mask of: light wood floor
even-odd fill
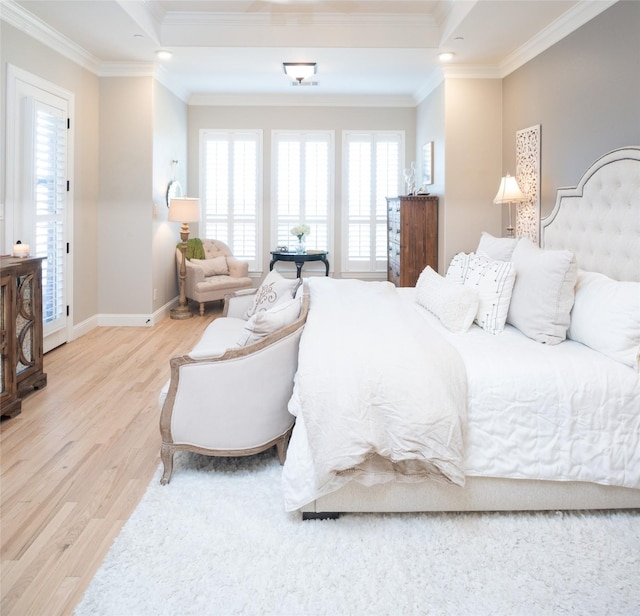
[[[119,531],[140,500],[159,463],[158,393],[169,376],[169,357],[188,352],[208,323],[221,313],[219,302],[214,302],[204,316],[182,321],[165,319],[152,328],[131,328],[101,327],[45,355],[44,365],[49,381],[46,388],[30,395],[23,402],[21,415],[0,423],[0,539],[1,543],[0,614],[46,616],[72,613]]]

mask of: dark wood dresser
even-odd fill
[[[42,258],[18,258],[2,257],[0,261],[1,272],[0,281],[0,328],[1,380],[0,403],[2,416],[12,417],[21,412],[21,398],[34,389],[39,389],[47,385],[47,377],[43,370],[42,272]]]
[[[414,286],[420,274],[427,265],[437,271],[438,265],[438,197],[417,195],[387,198],[388,227],[388,280],[401,287]]]

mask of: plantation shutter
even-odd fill
[[[201,140],[202,181],[201,200],[203,209],[204,223],[201,234],[206,238],[220,240],[228,244],[235,257],[248,261],[250,270],[254,271],[260,268],[259,244],[261,201],[261,157],[262,135],[260,131],[204,131]]]
[[[377,132],[347,131],[344,138],[344,186],[346,217],[343,239],[343,270],[351,272],[380,272],[387,270],[387,234],[386,197],[398,196],[404,146],[404,134],[400,132]]]
[[[332,182],[333,146],[333,133],[328,131],[306,131],[302,132],[274,131],[273,135],[274,151],[273,161],[274,167],[273,196],[272,201],[275,205],[272,238],[272,246],[287,246],[292,248],[298,241],[289,231],[298,224],[306,224],[312,229],[306,240],[307,249],[331,250],[333,235],[331,231],[331,221],[333,213]]]
[[[31,132],[32,146],[30,155],[31,161],[25,170],[24,179],[27,184],[24,194],[29,196],[34,206],[25,216],[25,222],[29,221],[32,231],[33,255],[46,258],[42,263],[43,321],[44,337],[66,327],[65,271],[66,249],[65,232],[67,199],[66,163],[67,141],[67,119],[62,110],[28,97],[25,101],[28,112],[24,115],[31,120],[26,132]]]

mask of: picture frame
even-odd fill
[[[432,140],[423,145],[422,152],[422,169],[423,177],[422,186],[430,185],[434,183],[433,176],[433,150],[434,144]]]

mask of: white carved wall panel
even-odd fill
[[[535,243],[539,243],[540,199],[540,125],[536,125],[516,132],[516,179],[521,190],[527,195],[528,199],[516,205],[515,236],[527,236]]]

